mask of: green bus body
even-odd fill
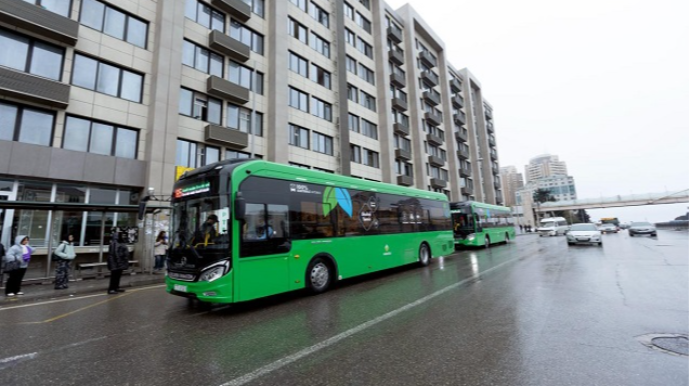
[[[486,247],[492,244],[506,242],[516,237],[514,222],[510,209],[511,208],[472,201],[450,203],[453,222],[454,238],[456,247]]]
[[[347,177],[259,160],[232,160],[206,166],[187,173],[174,185],[172,243],[168,258],[167,291],[173,294],[215,303],[229,303],[245,301],[309,287],[310,263],[320,261],[331,268],[332,283],[338,280],[418,262],[422,244],[428,246],[431,259],[446,255],[454,251],[449,202],[443,194]],[[213,230],[201,223],[212,214],[220,220]],[[209,230],[211,237],[203,235],[199,228]]]

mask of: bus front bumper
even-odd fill
[[[189,282],[176,280],[166,277],[166,291],[171,294],[175,295],[199,300],[204,302],[217,303],[233,303],[233,289],[231,275],[228,274],[218,280],[211,282]]]

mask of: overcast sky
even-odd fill
[[[574,177],[579,198],[685,190],[689,187],[690,55],[689,2],[685,0],[661,0],[653,2],[637,0],[585,0],[572,3],[542,0],[513,1],[505,0],[445,1],[435,0],[386,0],[395,10],[408,2],[445,43],[448,59],[458,70],[467,67],[481,82],[484,97],[493,105],[500,166],[515,165],[521,173],[531,157],[546,153],[554,154],[567,163],[569,173]],[[686,213],[688,204],[677,204],[634,208],[588,211],[594,218],[611,215],[626,220],[664,221]]]

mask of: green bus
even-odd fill
[[[175,183],[172,200],[172,241],[167,260],[166,290],[172,294],[212,303],[235,303],[305,288],[314,293],[324,292],[339,280],[412,263],[428,265],[431,259],[454,253],[449,201],[443,194],[337,175],[254,159],[222,161],[187,172]]]
[[[492,244],[504,242],[514,239],[516,234],[513,219],[510,208],[472,201],[450,203],[454,237],[456,247],[468,246],[477,247],[483,246],[487,248]]]

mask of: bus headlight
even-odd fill
[[[469,241],[473,241],[475,239],[475,235],[473,232],[471,235],[470,233],[467,237],[468,242]]]
[[[212,282],[220,278],[227,273],[229,267],[229,263],[225,260],[224,262],[214,265],[208,268],[201,273],[199,280],[200,281]]]

